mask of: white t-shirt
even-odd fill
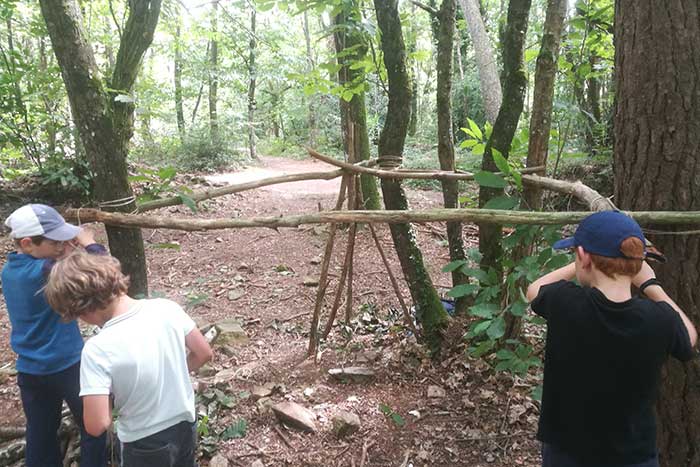
[[[195,422],[194,395],[188,372],[186,358],[185,336],[194,329],[195,324],[179,305],[172,301],[164,299],[140,300],[126,313],[109,320],[98,334],[86,342],[82,355],[80,396],[114,394],[114,407],[118,413],[117,433],[122,442],[132,442],[163,430],[182,421]]]

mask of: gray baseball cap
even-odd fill
[[[14,211],[5,221],[5,225],[11,229],[10,236],[13,238],[20,238],[36,236],[40,235],[52,240],[61,241],[66,241],[71,240],[77,236],[81,229],[74,225],[67,223],[63,217],[53,208],[49,206],[41,204],[28,204]]]

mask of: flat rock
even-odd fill
[[[262,385],[258,385],[253,388],[251,392],[251,396],[253,400],[257,400],[262,398],[271,396],[274,392],[275,388],[275,383],[269,382]]]
[[[212,467],[227,467],[229,466],[229,462],[227,458],[220,454],[216,454],[210,461],[209,466]]]
[[[271,408],[279,420],[289,426],[303,431],[314,432],[317,430],[315,423],[315,417],[314,413],[300,405],[293,402],[282,402],[272,406]]]
[[[274,401],[269,397],[262,397],[256,401],[256,405],[259,413],[261,414],[265,414],[271,411],[271,407],[274,405]]]
[[[332,417],[333,430],[337,437],[341,438],[352,434],[361,428],[361,422],[359,416],[353,413],[345,411],[340,411]]]
[[[224,345],[246,344],[249,342],[249,338],[241,326],[240,322],[236,319],[228,319],[216,323],[215,326],[218,332],[217,344]]]
[[[358,363],[370,363],[374,362],[378,360],[380,356],[379,352],[371,350],[367,350],[362,352],[357,355],[355,361]]]
[[[202,377],[208,377],[216,375],[217,373],[216,369],[209,365],[210,364],[206,364],[199,368],[197,372],[198,375]]]
[[[241,289],[237,288],[233,288],[235,289],[230,290],[227,295],[228,300],[233,301],[237,300],[244,296],[245,292]]]
[[[261,460],[257,459],[259,460],[255,460],[251,465],[251,467],[265,467],[264,463]]]
[[[213,384],[216,385],[222,383],[226,383],[232,380],[236,377],[237,372],[237,368],[230,368],[217,372],[213,379]]]
[[[337,368],[328,370],[329,375],[334,378],[340,380],[351,380],[355,382],[361,382],[370,380],[374,378],[375,374],[372,369],[364,367],[348,367],[344,368]]]
[[[445,397],[446,393],[444,389],[439,386],[434,385],[430,385],[427,389],[427,397],[430,398],[441,398]]]
[[[318,265],[321,264],[322,260],[322,257],[320,256],[316,256],[318,257],[315,257],[310,260],[310,264],[314,265]]]
[[[310,287],[317,286],[319,285],[319,281],[318,278],[310,276],[306,276],[303,280],[303,285],[306,286]]]

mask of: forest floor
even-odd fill
[[[209,411],[209,422],[201,424],[204,452],[216,450],[237,466],[298,466],[540,466],[539,444],[535,439],[539,405],[529,396],[537,381],[533,375],[523,379],[495,372],[482,361],[467,357],[459,328],[440,361],[432,361],[403,325],[396,297],[368,228],[359,228],[354,259],[352,322],[336,326],[322,344],[319,361],[307,360],[308,333],[317,287],[303,284],[317,277],[329,227],[308,225],[278,230],[248,229],[194,232],[144,230],[151,293],[180,302],[201,327],[226,319],[236,319],[247,333],[247,342],[231,345],[215,345],[215,359],[200,380],[199,412]],[[199,218],[287,215],[333,209],[340,183],[338,179],[330,181],[307,181],[276,185],[204,202],[196,214],[183,206],[167,208],[153,214]],[[440,269],[450,261],[443,224],[415,225],[422,252],[434,283],[443,295],[450,287],[450,277]],[[242,182],[275,175],[332,169],[324,163],[264,157],[260,166],[206,177],[212,183]],[[314,412],[318,431],[306,434],[281,425],[269,409],[270,404],[292,400]],[[0,376],[0,426],[22,426],[24,421],[15,376]],[[329,308],[342,266],[348,230],[340,230],[336,239],[325,311]],[[356,413],[362,422],[359,431],[345,438],[335,437],[331,420],[339,410]],[[0,369],[14,365],[14,356],[9,347],[9,324],[4,304],[0,298]],[[369,367],[376,373],[370,381],[338,381],[329,376],[328,369],[359,365]],[[439,207],[442,200],[440,192],[407,190],[411,208]],[[377,230],[396,276],[402,277],[387,226],[381,225]],[[6,236],[0,239],[1,267],[13,245]],[[476,241],[476,227],[464,226],[465,240],[472,247]],[[23,201],[0,204],[2,219]],[[264,385],[271,395],[256,401],[254,396]],[[103,228],[92,225],[100,241],[105,242]],[[408,290],[402,285],[402,294],[410,304]],[[205,455],[201,465],[209,465]]]

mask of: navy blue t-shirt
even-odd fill
[[[683,361],[691,359],[694,354],[687,331],[679,315],[669,304],[641,298],[633,298],[624,302],[611,302],[598,289],[579,286],[569,281],[560,281],[542,287],[531,305],[533,311],[547,320],[547,331],[542,405],[537,436],[539,440],[556,446],[583,462],[593,465],[616,465],[643,462],[656,455],[656,427],[654,407],[658,392],[661,368],[669,355]]]
[[[42,290],[46,283],[47,277],[55,261],[51,259],[38,259],[28,254],[10,253],[1,275],[3,293],[7,307],[11,325],[11,333],[10,342],[13,350],[17,355],[16,368],[18,372],[36,375],[44,375],[59,372],[79,362],[83,344],[83,340],[76,321],[64,323],[58,314],[51,309]],[[87,251],[94,254],[103,254],[107,252],[99,243],[87,246]]]

